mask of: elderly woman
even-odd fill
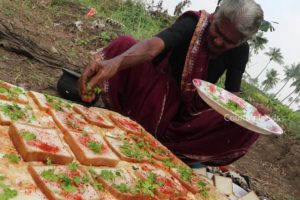
[[[187,162],[199,161],[208,165],[223,165],[231,163],[246,154],[249,148],[258,138],[257,134],[239,126],[232,122],[224,120],[222,116],[207,106],[197,94],[192,84],[194,78],[206,80],[209,69],[208,64],[209,60],[245,42],[256,33],[263,19],[263,12],[260,6],[252,0],[223,0],[218,10],[212,16],[205,11],[185,13],[170,27],[149,39],[139,42],[128,36],[123,36],[115,40],[104,49],[96,55],[96,59],[92,60],[85,68],[79,80],[80,94],[83,101],[90,102],[96,97],[90,93],[90,89],[100,85],[102,90],[100,99],[106,107],[121,113],[132,118],[138,122],[148,131],[177,155]]]

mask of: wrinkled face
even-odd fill
[[[241,43],[244,38],[243,34],[237,31],[233,23],[232,23],[227,19],[220,20],[214,19],[213,19],[210,25],[207,39],[208,49],[212,55],[216,56],[221,54],[224,52],[237,46]]]

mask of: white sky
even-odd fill
[[[300,63],[300,43],[298,39],[300,36],[300,14],[299,10],[300,6],[300,0],[279,0],[275,1],[267,0],[256,0],[257,3],[259,3],[264,11],[265,20],[278,22],[280,24],[273,24],[276,30],[273,32],[268,32],[265,36],[269,41],[267,45],[265,50],[256,55],[252,57],[247,70],[252,77],[256,77],[257,75],[266,64],[268,61],[268,57],[264,53],[269,50],[269,47],[273,47],[280,48],[284,59],[285,65],[289,65],[293,63]],[[213,12],[217,4],[217,0],[191,0],[192,4],[185,10],[200,10],[204,9],[209,12]],[[163,7],[168,10],[170,14],[173,14],[174,8],[181,0],[163,0]],[[271,63],[267,69],[275,68],[282,76],[283,72],[283,67],[273,63]],[[289,87],[286,87],[284,92],[283,90],[280,97],[281,98],[285,97],[293,88]],[[280,81],[280,82],[272,92],[275,93],[284,84]],[[261,79],[264,79],[265,72],[261,77]],[[294,110],[299,106],[293,105]],[[153,1],[157,2],[160,0],[155,0]],[[283,76],[279,77],[282,78]]]

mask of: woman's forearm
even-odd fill
[[[119,71],[125,69],[132,66],[136,66],[137,65],[153,59],[154,58],[160,53],[163,51],[164,47],[164,43],[161,39],[157,37],[154,37],[140,42],[134,45],[126,51],[120,55],[112,59],[117,60],[120,64],[118,72]]]

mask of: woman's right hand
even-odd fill
[[[79,80],[79,93],[81,97],[82,100],[86,102],[92,102],[95,98],[95,92],[93,92],[95,87],[99,85],[102,81],[107,80],[114,76],[118,71],[120,66],[120,60],[117,58],[114,59],[101,61],[97,61],[93,60],[86,66]]]

